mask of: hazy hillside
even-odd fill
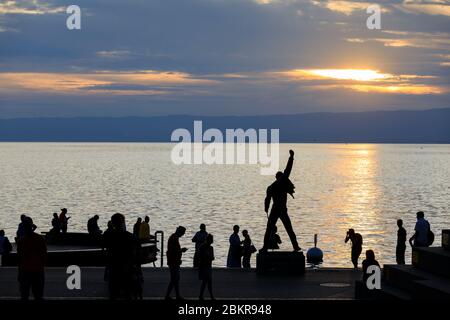
[[[185,128],[193,132],[193,120],[203,120],[203,129],[214,128],[224,129],[229,128],[268,128],[279,128],[281,142],[370,142],[393,143],[450,143],[450,108],[419,111],[391,111],[344,113],[318,113],[287,115],[235,117],[168,116],[160,117],[94,118],[48,118],[4,119],[0,120],[0,141],[136,141],[161,142],[170,141],[171,132],[177,128]]]

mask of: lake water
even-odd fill
[[[255,245],[260,248],[267,218],[263,208],[266,187],[273,181],[273,177],[260,175],[260,167],[253,165],[174,165],[170,158],[172,144],[103,143],[0,143],[0,225],[12,239],[21,213],[32,216],[40,231],[49,230],[52,213],[66,206],[71,217],[69,231],[85,231],[87,219],[94,214],[100,215],[100,224],[102,228],[114,212],[125,213],[129,231],[138,216],[150,215],[152,232],[162,229],[167,237],[179,225],[186,226],[188,232],[181,243],[189,248],[183,264],[190,266],[194,247],[190,240],[201,222],[207,223],[208,231],[215,236],[216,266],[225,266],[228,247],[228,238],[235,223],[248,230]],[[290,147],[296,152],[294,167],[291,177],[296,187],[295,199],[288,199],[288,208],[301,248],[307,249],[313,246],[313,235],[317,232],[319,239],[318,245],[324,252],[324,267],[350,267],[350,244],[344,244],[346,229],[353,228],[364,237],[364,250],[373,248],[380,263],[395,263],[396,219],[403,218],[409,237],[414,227],[416,211],[423,209],[436,235],[436,245],[440,245],[441,229],[450,227],[450,145],[310,144],[281,144],[281,166],[285,165]],[[290,240],[279,222],[280,235],[285,249],[291,250]],[[410,263],[410,248],[407,248],[407,263]]]

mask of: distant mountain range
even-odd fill
[[[354,143],[358,142],[371,143],[450,143],[450,108],[419,111],[386,111],[364,112],[334,113],[315,113],[286,115],[252,116],[220,116],[214,117],[179,115],[167,116],[110,118],[104,117],[56,118],[32,118],[0,119],[0,141],[63,142],[169,142],[173,130],[179,128],[185,128],[193,132],[193,120],[203,120],[203,130],[210,128],[217,128],[225,132],[226,128],[280,129],[280,142],[329,142]]]

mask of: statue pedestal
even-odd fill
[[[303,252],[272,251],[263,252],[259,251],[256,257],[256,268],[257,274],[276,274],[281,275],[285,274],[296,275],[303,275],[305,272],[305,258]]]

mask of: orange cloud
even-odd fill
[[[34,15],[53,14],[65,12],[66,8],[62,7],[52,7],[47,4],[35,0],[31,1],[20,1],[22,2],[11,0],[7,0],[0,4],[0,15],[5,14],[19,14]]]
[[[310,89],[324,90],[331,89],[348,89],[360,92],[365,92],[393,94],[413,94],[417,95],[424,94],[441,94],[447,92],[448,90],[439,86],[430,85],[423,83],[419,83],[429,79],[434,79],[437,77],[425,75],[398,75],[387,73],[383,73],[376,70],[364,69],[296,69],[280,72],[275,72],[270,75],[275,76],[280,76],[290,81],[314,81],[306,85]]]
[[[109,93],[122,95],[125,94],[167,94],[169,91],[164,89],[170,87],[213,84],[216,81],[205,79],[197,79],[188,74],[179,72],[161,72],[148,70],[137,72],[119,72],[103,71],[92,73],[32,73],[28,72],[6,73],[0,73],[0,87],[5,91],[29,90],[64,94],[67,93],[80,93],[84,94],[88,93],[92,94],[109,92]],[[141,88],[133,90],[132,87],[128,90],[120,89],[122,86],[138,86]],[[116,90],[113,86],[118,86]],[[150,88],[153,86],[157,88]]]

